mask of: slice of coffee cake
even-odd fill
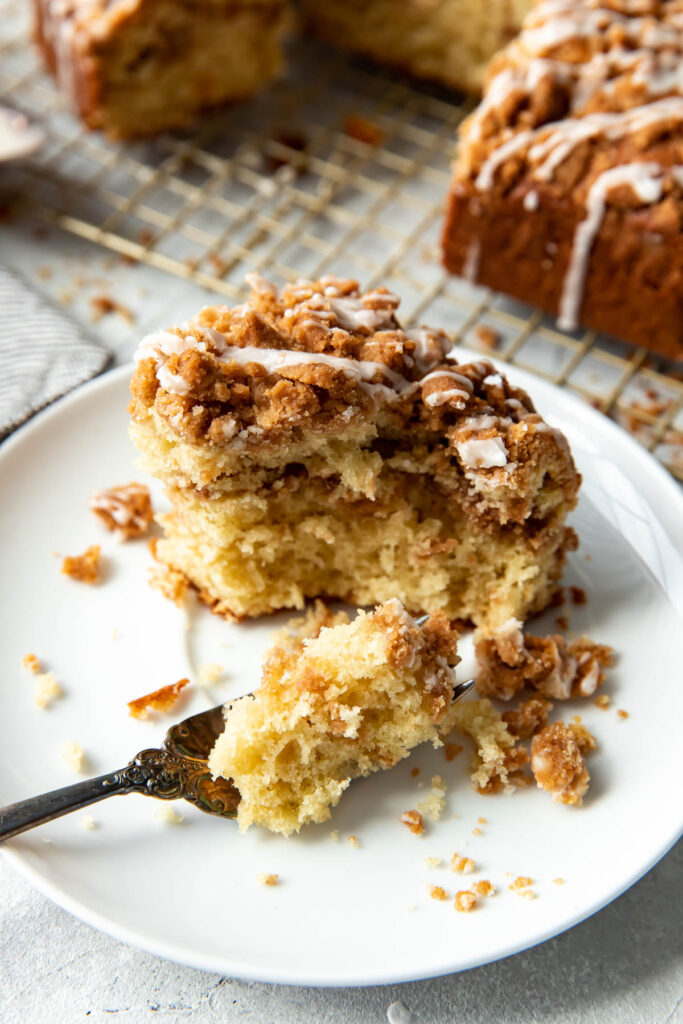
[[[352,623],[323,627],[316,636],[274,648],[264,666],[261,683],[257,690],[226,707],[226,727],[210,755],[209,766],[214,775],[232,778],[241,795],[237,817],[241,830],[255,824],[286,834],[299,831],[303,824],[325,821],[353,779],[394,766],[418,744],[431,741],[437,747],[454,722],[452,704],[458,636],[443,613],[433,614],[421,628],[407,613],[399,602],[393,599],[366,616],[362,611]]]
[[[400,299],[382,287],[363,294],[354,280],[297,281],[280,289],[252,275],[250,300],[238,307],[207,307],[191,323],[149,336],[140,343],[132,384],[131,433],[148,469],[165,482],[173,509],[160,519],[166,534],[156,547],[157,557],[186,576],[215,611],[242,619],[286,607],[302,607],[306,599],[324,594],[365,606],[398,597],[410,611],[442,609],[449,615],[494,627],[513,617],[523,620],[547,605],[575,537],[564,521],[575,504],[580,479],[563,435],[540,418],[526,393],[514,387],[483,358],[458,365],[446,334],[426,328],[404,331],[395,316]]]

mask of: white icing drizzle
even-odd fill
[[[504,441],[499,436],[483,439],[472,438],[464,441],[456,441],[456,448],[465,467],[472,469],[503,467],[508,463],[508,453]]]
[[[586,217],[578,226],[575,233],[569,265],[565,278],[559,308],[558,325],[564,330],[573,330],[577,326],[590,252],[594,241],[604,218],[608,193],[615,187],[629,185],[642,203],[655,203],[661,198],[663,185],[661,166],[652,162],[640,162],[615,167],[606,171],[597,178],[589,190],[586,202]]]
[[[454,404],[456,408],[463,408],[473,392],[473,385],[470,379],[463,375],[449,370],[435,370],[423,377],[419,384],[422,388],[429,380],[448,379],[455,381],[457,386],[446,387],[432,392],[425,396],[423,391],[423,400],[428,407],[433,408],[450,402]]]

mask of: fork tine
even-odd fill
[[[453,690],[453,703],[457,702],[463,697],[476,685],[476,681],[473,679],[470,680],[455,686]]]

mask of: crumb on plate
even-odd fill
[[[461,890],[456,893],[454,900],[454,904],[456,911],[465,913],[473,911],[477,904],[477,897],[475,893],[470,890]]]
[[[34,704],[42,710],[49,709],[55,699],[63,695],[63,690],[55,678],[53,673],[51,672],[41,673],[35,676]]]
[[[155,811],[155,817],[160,820],[168,824],[179,824],[184,821],[184,817],[174,809],[174,807],[169,803],[164,803]]]
[[[440,901],[445,901],[448,899],[448,895],[446,891],[443,887],[436,885],[431,885],[428,889],[429,895],[431,898]]]
[[[180,693],[189,683],[189,679],[183,678],[172,684],[167,685],[129,702],[128,703],[129,714],[133,717],[140,719],[148,718],[148,710],[163,712],[169,712],[177,702]]]
[[[61,569],[62,573],[77,581],[92,585],[98,584],[101,580],[100,545],[92,545],[81,555],[64,557]]]
[[[42,666],[40,661],[36,655],[32,653],[28,653],[23,656],[22,663],[23,668],[34,674],[39,674],[42,670]]]
[[[275,886],[279,884],[279,874],[273,873],[260,873],[257,877],[257,881],[264,886]]]
[[[400,816],[398,820],[409,828],[412,833],[416,835],[422,835],[425,831],[424,821],[420,812],[414,809],[403,812]]]
[[[450,864],[452,872],[461,873],[472,873],[475,869],[475,861],[471,858],[462,856],[456,852],[454,852],[451,858]]]
[[[89,508],[104,524],[110,531],[115,532],[124,540],[136,539],[146,535],[153,520],[153,511],[148,487],[135,482],[124,485],[114,486],[97,491],[90,497]]]
[[[81,746],[75,740],[68,740],[63,742],[60,749],[61,757],[65,762],[74,772],[78,773],[83,772],[85,755]]]

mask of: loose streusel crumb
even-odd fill
[[[92,816],[86,814],[81,820],[81,824],[84,829],[90,831],[98,829],[98,824]]]
[[[425,867],[432,869],[439,868],[442,864],[442,859],[438,857],[426,856],[424,860]]]
[[[34,674],[39,674],[42,670],[42,666],[40,661],[36,655],[32,653],[27,653],[22,660],[23,668]]]
[[[480,816],[478,819],[478,823],[481,824],[488,824],[488,819],[484,817]]]
[[[100,568],[100,555],[101,549],[99,545],[92,545],[80,556],[66,556],[63,560],[61,571],[64,574],[77,581],[93,585],[97,584],[101,581]]]
[[[452,871],[458,873],[472,873],[475,869],[475,863],[473,859],[468,857],[463,857],[456,852],[451,856],[450,866]]]
[[[483,835],[483,831],[479,827],[475,827],[472,831],[472,835],[477,836]]]
[[[411,775],[414,779],[415,778],[420,775],[420,768],[416,767],[411,770]]]
[[[610,697],[606,694],[600,694],[595,698],[594,703],[596,706],[602,710],[607,710],[610,705]]]
[[[566,615],[560,615],[554,620],[559,628],[566,631],[569,627],[569,621]]]
[[[176,703],[180,693],[189,683],[189,679],[183,678],[172,684],[167,685],[159,689],[134,700],[128,702],[129,714],[133,717],[140,719],[147,719],[149,709],[163,713],[171,710]]]
[[[73,740],[63,741],[60,749],[61,757],[74,772],[79,773],[83,771],[85,754],[81,746]]]
[[[532,687],[548,698],[564,700],[574,697],[590,697],[604,680],[605,670],[613,664],[612,650],[609,646],[594,643],[589,637],[581,636],[570,644],[560,635],[537,637],[523,632],[521,622],[511,619],[493,632],[480,629],[475,632],[475,650],[477,661],[477,686],[480,696],[509,700],[526,686]]]
[[[359,849],[361,844],[357,836],[352,834],[347,837],[347,841],[351,847],[355,849]]]
[[[269,873],[260,873],[257,877],[257,881],[261,884],[265,886],[275,886],[279,884],[279,874]]]
[[[621,719],[623,720],[628,718],[629,717],[629,713],[623,709],[618,709],[617,712],[617,716]]]
[[[416,835],[423,835],[425,831],[424,821],[422,816],[418,810],[409,810],[400,814],[399,821],[407,826],[412,833]]]
[[[443,887],[435,885],[429,886],[429,894],[431,898],[437,900],[441,901],[445,901],[448,899],[448,895],[446,891]]]
[[[163,803],[157,810],[155,814],[156,818],[170,825],[176,825],[182,823],[184,820],[184,816],[177,812],[170,803]]]
[[[92,322],[96,323],[105,316],[115,313],[120,315],[127,323],[131,324],[135,323],[135,317],[131,310],[127,307],[108,296],[104,295],[94,296],[90,301]]]
[[[582,749],[590,749],[595,740],[582,725],[575,723],[569,726],[560,721],[545,728],[533,738],[531,745],[531,767],[538,786],[551,793],[553,800],[571,805],[580,806],[587,790],[590,777],[584,761]]]
[[[517,892],[517,895],[525,899],[529,900],[533,900],[537,898],[534,890],[530,889],[522,889]]]
[[[330,833],[330,837],[333,841],[338,842],[340,841],[340,834],[339,830],[332,830]]]
[[[477,904],[477,898],[474,892],[467,890],[461,890],[456,893],[454,900],[455,911],[468,913],[474,910]]]
[[[448,742],[444,744],[444,749],[445,757],[447,762],[452,762],[457,755],[464,749],[461,745],[453,742]]]
[[[136,539],[146,535],[153,520],[153,512],[148,487],[132,481],[128,485],[115,486],[95,492],[90,498],[89,507],[111,532],[116,532],[124,540]]]
[[[489,880],[481,880],[476,882],[472,885],[472,889],[477,895],[485,897],[495,895],[495,888]]]
[[[475,331],[477,339],[481,345],[490,350],[498,348],[500,340],[500,334],[489,326],[483,325],[478,325]]]
[[[351,114],[346,118],[344,126],[344,133],[355,140],[373,146],[377,146],[383,141],[385,134],[376,124],[365,117],[357,114]]]
[[[570,586],[569,588],[571,599],[574,605],[580,606],[587,603],[587,596],[585,591],[583,588],[576,586]]]
[[[561,886],[565,884],[565,879],[561,877],[558,877],[553,879],[553,883],[556,885]]]
[[[508,887],[510,891],[517,891],[528,888],[534,884],[534,880],[530,877],[526,876],[517,876],[514,880]]]
[[[179,607],[183,606],[188,592],[189,586],[184,574],[165,565],[160,564],[149,569],[148,581],[150,586],[158,590],[168,599],[172,601]]]
[[[553,706],[551,702],[539,695],[521,702],[517,708],[503,712],[502,717],[512,735],[520,740],[525,740],[530,738],[547,725],[549,713]]]

